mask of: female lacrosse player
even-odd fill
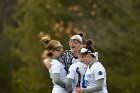
[[[44,61],[49,58],[49,60],[50,58],[52,62],[51,63],[51,68],[49,70],[50,76],[52,80],[53,86],[53,88],[52,93],[67,93],[66,89],[65,91],[65,86],[64,82],[66,78],[66,70],[63,68],[65,67],[64,64],[63,64],[58,60],[61,55],[63,51],[63,48],[60,42],[55,40],[49,40],[51,39],[47,36],[43,36],[42,39],[43,43],[44,41],[45,49],[46,49],[43,54]]]
[[[76,90],[76,93],[109,93],[107,92],[106,81],[106,71],[102,64],[98,61],[96,59],[96,54],[95,49],[94,49],[92,40],[87,40],[85,45],[80,49],[80,57],[82,61],[83,62],[87,65],[88,65],[85,76],[85,80],[87,81],[87,88],[78,88],[74,89]]]
[[[83,37],[83,33],[78,33],[80,34],[74,35],[69,39],[69,44],[70,50],[68,50],[64,51],[59,59],[59,61],[63,63],[65,65],[65,69],[67,70],[68,73],[68,70],[71,64],[75,63],[80,60],[78,58],[78,53],[77,52],[79,48],[83,45],[84,41],[85,40],[81,37]],[[51,67],[51,61],[49,59],[48,57],[48,59],[44,61],[44,63],[48,69],[49,68]]]

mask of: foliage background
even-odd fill
[[[117,1],[109,0],[46,0],[0,0],[0,55],[0,93],[51,93],[52,85],[49,75],[48,71],[42,62],[41,58],[41,54],[43,51],[43,45],[40,41],[40,36],[43,34],[49,34],[54,39],[60,40],[64,46],[65,49],[69,49],[68,44],[68,40],[71,35],[75,34],[80,31],[84,33],[85,39],[92,38],[96,43],[96,47],[99,52],[99,59],[105,67],[107,71],[107,79],[108,89],[109,93],[138,93],[140,85],[140,72],[139,74],[140,62],[139,56],[140,54],[140,46],[139,48],[140,41],[139,37],[140,33],[140,11],[140,0],[115,0]]]

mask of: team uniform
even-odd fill
[[[86,65],[80,62],[79,61],[71,65],[69,69],[69,73],[68,73],[67,78],[70,78],[73,79],[73,83],[72,83],[73,85],[72,85],[72,89],[76,88],[76,86],[79,87],[81,86],[81,88],[84,82],[83,82],[83,77],[85,75],[85,72],[86,72]],[[72,93],[76,93],[74,91]],[[81,77],[79,78],[79,76]],[[78,80],[78,79],[80,79]],[[79,75],[80,74],[80,75]],[[80,80],[80,81],[79,81]]]
[[[62,63],[55,59],[52,59],[52,61],[51,65],[52,65],[50,69],[49,70],[50,76],[52,79],[52,74],[57,73],[61,74],[60,75],[60,81],[61,79],[64,83],[66,79],[66,70],[63,68],[65,67]],[[63,88],[53,82],[53,88],[52,93],[67,93],[67,91]]]
[[[87,88],[89,88],[95,86],[95,81],[100,79],[104,78],[103,90],[98,92],[91,92],[94,93],[109,93],[107,92],[106,81],[106,73],[105,69],[101,63],[97,61],[95,62],[91,65],[88,66],[87,69],[85,76],[85,79],[87,84]]]
[[[73,55],[73,54],[70,50],[66,50],[66,52],[65,50],[59,59],[59,61],[65,65],[65,68],[68,74],[68,70],[70,66],[74,63],[78,62],[79,60],[77,56],[76,59]],[[97,61],[98,59],[98,52],[95,52],[96,56],[95,55]]]
[[[76,71],[77,66],[79,68],[82,75],[81,82],[82,85],[79,85],[85,88],[86,87],[85,83],[86,84],[84,79],[86,70],[85,67],[86,69],[86,65],[83,63],[79,62],[78,56],[77,58],[74,57],[72,52],[70,50],[66,50],[59,59],[59,61],[63,63],[65,66],[65,70],[66,70],[68,75],[67,78],[75,79],[74,80],[73,85],[72,84],[73,88],[75,88],[78,81],[77,78],[78,77]]]

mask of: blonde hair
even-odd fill
[[[56,46],[56,44],[61,43],[59,41],[55,40],[51,40],[51,39],[48,35],[44,35],[41,39],[41,40],[44,44],[45,51],[42,53],[42,57],[43,59],[47,58],[51,57],[50,58],[54,55],[52,55],[52,51]]]

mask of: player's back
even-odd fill
[[[83,76],[85,75],[86,69],[86,65],[85,64],[80,62],[75,62],[77,63],[72,64],[69,69],[69,74],[68,72],[67,78],[70,78],[74,80],[73,83],[73,88],[75,88],[76,87],[79,82],[80,84],[81,85],[78,85],[82,87],[83,79],[84,81]],[[80,79],[80,83],[79,80],[79,78]],[[80,74],[80,78],[79,77]]]

